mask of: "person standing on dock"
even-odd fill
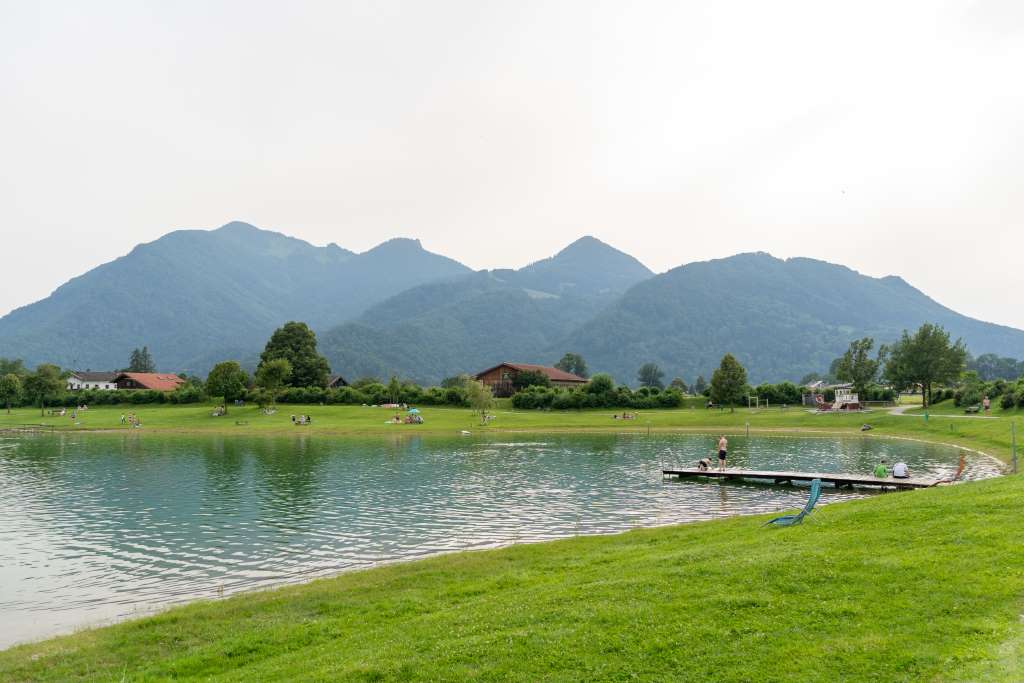
[[[722,435],[718,443],[718,470],[723,472],[726,468],[728,441],[724,435]]]

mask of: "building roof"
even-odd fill
[[[113,382],[117,377],[119,373],[113,372],[73,371],[71,375],[80,380],[86,382]]]
[[[119,381],[122,379],[131,379],[144,388],[159,391],[173,391],[183,384],[184,380],[173,374],[121,372],[115,377]]]
[[[348,382],[344,379],[342,375],[338,374],[332,374],[328,376],[327,387],[332,388],[348,386]]]
[[[587,383],[587,379],[554,367],[531,364],[505,362],[487,369],[477,374],[477,378],[501,367],[508,367],[516,370],[523,371],[537,372],[545,375],[550,380],[554,382],[566,382]]]

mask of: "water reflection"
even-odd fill
[[[806,492],[798,487],[662,481],[661,468],[693,464],[715,445],[709,437],[681,435],[588,435],[478,439],[403,436],[361,440],[298,435],[270,438],[160,436],[76,434],[0,437],[0,645],[195,597],[213,597],[252,587],[299,580],[348,568],[448,551],[625,529],[801,506]],[[956,468],[957,450],[909,442],[861,439],[757,437],[731,440],[730,466],[867,473],[880,457],[905,459],[916,474],[948,475]],[[992,476],[998,468],[984,458],[969,458],[968,477]],[[868,494],[827,490],[822,503]]]

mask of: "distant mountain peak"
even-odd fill
[[[214,232],[250,232],[257,231],[262,232],[262,230],[251,224],[241,221],[231,221],[214,230]]]
[[[420,252],[425,251],[419,239],[415,238],[396,237],[385,241],[370,249],[362,253],[367,254],[390,253],[409,252]]]
[[[574,241],[558,252],[550,259],[544,260],[571,258],[591,258],[602,255],[619,256],[636,261],[633,257],[590,235],[585,235]]]
[[[614,250],[614,248],[598,239],[589,235],[584,235],[571,243],[564,248],[555,255],[556,257],[582,250],[589,250],[597,248],[605,248]]]

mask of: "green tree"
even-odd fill
[[[317,352],[317,341],[315,333],[304,323],[291,321],[276,330],[267,343],[261,357],[260,366],[272,360],[283,358],[289,361],[292,367],[292,374],[287,385],[298,387],[326,387],[330,368],[326,359]]]
[[[37,401],[41,410],[41,415],[44,415],[45,403],[47,399],[55,397],[64,386],[64,382],[61,377],[61,371],[59,367],[49,364],[42,364],[37,367],[35,372],[26,377],[23,383],[24,392],[30,398],[34,405]]]
[[[605,373],[598,373],[591,378],[584,390],[588,393],[600,395],[609,393],[615,391],[615,384],[613,378],[609,375]]]
[[[274,405],[271,393],[264,388],[259,388],[252,393],[252,400],[256,402],[257,406],[262,410],[266,409],[271,406]]]
[[[292,374],[292,368],[288,359],[280,358],[261,364],[256,373],[255,383],[268,393],[270,406],[276,405],[276,399],[278,394]]]
[[[699,375],[694,385],[694,389],[693,393],[696,395],[702,395],[707,389],[707,385],[706,381],[702,375]]]
[[[186,381],[184,386],[194,388],[200,391],[203,391],[205,386],[204,380],[200,377],[195,375],[190,375],[186,373],[178,373],[178,377]]]
[[[491,409],[494,405],[494,400],[493,393],[490,387],[478,380],[470,379],[463,385],[467,395],[467,399],[471,407],[475,412],[479,412],[482,425],[486,424],[486,419],[487,411]]]
[[[11,359],[0,357],[0,375],[14,374],[20,378],[26,377],[29,373],[22,360],[20,359]]]
[[[242,396],[249,383],[249,377],[241,368],[237,361],[226,361],[216,364],[208,376],[206,382],[207,393],[212,397],[223,397],[225,413],[226,415],[228,402]]]
[[[664,376],[664,372],[654,363],[649,362],[642,365],[638,371],[637,379],[641,386],[661,389],[664,386],[662,380]]]
[[[513,387],[517,390],[521,390],[531,386],[542,386],[547,387],[551,386],[550,378],[542,372],[536,371],[531,371],[527,370],[516,373],[512,381]]]
[[[851,342],[847,351],[840,359],[836,372],[836,376],[839,380],[852,383],[854,389],[860,396],[862,400],[866,399],[868,386],[875,382],[884,361],[885,347],[881,347],[876,357],[872,359],[871,352],[874,346],[874,340],[868,337]]]
[[[7,413],[10,414],[12,404],[20,399],[22,392],[22,383],[20,377],[16,374],[12,372],[0,376],[0,402],[6,404]]]
[[[440,387],[445,389],[463,387],[466,381],[472,379],[468,374],[461,374],[444,378],[440,383]]]
[[[723,405],[729,405],[732,410],[743,401],[744,393],[747,386],[747,372],[732,354],[726,354],[721,360],[719,368],[714,371],[711,381],[711,400],[715,403]]]
[[[588,369],[585,361],[580,354],[572,353],[566,353],[555,365],[556,368],[576,375],[583,378],[588,378]]]
[[[134,348],[131,354],[129,365],[127,369],[128,372],[147,373],[152,373],[156,371],[155,364],[147,346],[140,348]]]
[[[392,375],[386,389],[390,403],[399,403],[402,392],[402,386],[396,375]]]
[[[684,380],[680,377],[675,377],[671,382],[669,386],[670,388],[678,390],[682,393],[686,393],[687,389],[687,385]]]
[[[967,363],[967,369],[976,371],[982,381],[990,381],[1001,379],[1009,381],[1017,379],[1021,374],[1022,363],[1012,357],[1001,357],[992,353],[979,355],[976,359],[968,358]]]
[[[912,336],[905,329],[900,340],[888,349],[888,359],[885,365],[885,377],[897,387],[906,387],[920,383],[923,389],[923,404],[926,408],[930,403],[933,384],[951,384],[958,380],[966,365],[967,351],[961,339],[951,343],[949,334],[939,325],[925,323]]]

